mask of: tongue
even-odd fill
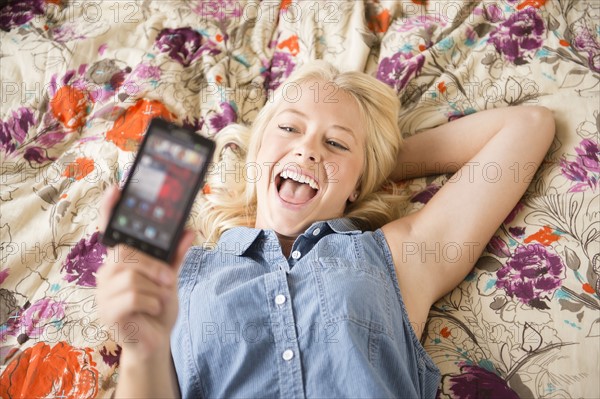
[[[279,193],[280,197],[285,201],[294,204],[302,204],[308,201],[315,196],[316,192],[308,184],[300,183],[290,179],[284,179],[280,186]]]

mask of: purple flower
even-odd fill
[[[503,19],[503,14],[502,10],[498,5],[494,4],[490,4],[490,5],[484,7],[484,15],[487,20],[492,23],[496,23]]]
[[[495,255],[501,258],[505,258],[510,256],[510,251],[506,242],[497,236],[493,236],[489,242],[486,247],[486,251]]]
[[[34,303],[23,312],[19,319],[20,328],[18,332],[24,332],[29,338],[36,338],[44,335],[44,330],[53,322],[65,318],[64,302],[57,302],[49,298],[43,298]]]
[[[493,44],[498,52],[502,54],[510,61],[517,65],[527,64],[526,58],[531,58],[542,45],[543,41],[542,36],[545,30],[544,22],[534,7],[529,7],[521,11],[513,14],[495,30],[490,35],[489,42]]]
[[[6,5],[0,10],[0,29],[7,32],[13,28],[24,24],[28,22],[36,16],[44,13],[44,0],[16,0]]]
[[[415,32],[421,29],[425,32],[427,32],[431,35],[432,32],[439,26],[444,26],[446,25],[445,21],[441,18],[437,16],[422,15],[415,17],[402,19],[402,23],[397,26],[395,30],[398,32]]]
[[[267,91],[273,91],[277,89],[284,79],[285,80],[293,72],[295,65],[293,61],[293,57],[291,54],[284,52],[274,52],[270,66],[262,73],[264,77],[264,86]]]
[[[182,28],[172,29],[166,28],[159,33],[156,39],[155,44],[161,53],[167,52],[169,56],[185,67],[186,67],[206,53],[214,55],[221,51],[214,48],[211,42],[202,43],[203,39],[201,35],[196,31],[190,28]]]
[[[576,49],[580,51],[584,51],[588,53],[588,63],[590,68],[595,72],[600,72],[600,43],[596,40],[597,35],[593,34],[591,29],[587,25],[585,17],[574,22],[570,28],[575,38],[571,41],[571,45]]]
[[[40,164],[46,161],[56,159],[48,157],[47,152],[45,149],[38,147],[30,147],[26,149],[26,150],[23,156],[24,159],[30,162],[34,162]]]
[[[61,272],[66,272],[65,279],[70,282],[75,281],[78,285],[86,287],[96,287],[96,281],[95,273],[101,265],[107,253],[106,247],[99,241],[99,233],[95,232],[88,240],[82,239],[73,247],[61,269]]]
[[[33,111],[25,107],[22,107],[15,111],[12,111],[12,115],[5,121],[0,121],[0,149],[4,150],[7,153],[12,153],[16,148],[18,144],[22,144],[30,127],[36,124],[37,122],[35,117]]]
[[[579,162],[586,170],[597,173],[600,173],[600,164],[599,160],[600,154],[600,146],[596,143],[589,139],[584,139],[580,144],[575,150],[578,155],[577,158]]]
[[[509,296],[518,298],[522,303],[537,307],[539,307],[541,302],[540,297],[551,294],[561,285],[561,277],[565,267],[560,257],[547,251],[543,245],[537,243],[529,245],[517,247],[513,255],[503,267],[496,272],[497,278],[496,286],[506,291]]]
[[[161,71],[160,67],[148,64],[142,63],[137,65],[133,71],[132,75],[133,75],[142,79],[155,80],[159,80],[161,76]]]
[[[524,205],[520,202],[518,202],[514,207],[509,214],[505,219],[502,224],[509,224],[513,221],[516,216],[524,207]]]
[[[10,272],[10,269],[8,268],[5,269],[0,271],[0,284],[2,284],[8,276]]]
[[[237,121],[237,114],[234,102],[233,103],[222,102],[220,105],[224,113],[216,115],[210,119],[210,126],[218,132],[219,131],[228,125]]]
[[[424,65],[425,57],[421,54],[413,56],[409,53],[398,52],[391,57],[386,57],[381,60],[377,73],[377,78],[390,86],[400,92],[407,85],[408,81],[419,74]]]
[[[78,32],[77,28],[81,26],[79,23],[64,23],[51,30],[52,36],[55,42],[63,43],[75,40],[85,39],[86,38],[84,34]]]
[[[203,117],[198,118],[196,117],[190,118],[192,117],[186,117],[186,118],[182,123],[182,127],[187,128],[195,131],[199,131],[203,128],[205,121]]]
[[[517,227],[509,227],[509,231],[514,237],[518,238],[522,238],[525,234],[525,227],[521,227],[515,226]]]
[[[563,158],[560,162],[562,174],[568,179],[578,183],[568,191],[570,192],[578,192],[583,191],[589,188],[595,189],[599,183],[600,177],[600,149],[598,144],[589,139],[584,139],[575,150],[577,154],[573,162]]]
[[[461,374],[457,375],[451,375],[448,381],[453,398],[460,399],[488,398],[491,399],[519,399],[518,394],[509,387],[506,381],[496,374],[484,368],[467,364],[463,362],[460,367]]]
[[[122,352],[122,348],[118,343],[115,352],[109,351],[107,347],[105,346],[99,351],[101,356],[103,360],[109,367],[118,366],[120,360],[120,356]]]
[[[570,180],[578,182],[582,182],[587,180],[587,172],[582,165],[577,162],[573,162],[565,160],[561,160],[560,165],[561,163],[561,170],[564,176]]]

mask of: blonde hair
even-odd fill
[[[348,202],[343,216],[350,218],[361,230],[374,230],[399,217],[402,210],[400,204],[407,199],[391,191],[388,177],[397,163],[397,156],[403,141],[398,125],[399,101],[394,91],[384,83],[364,73],[351,71],[341,72],[328,62],[317,60],[303,65],[290,76],[273,94],[258,114],[250,128],[237,124],[226,127],[216,135],[217,147],[215,153],[216,169],[206,178],[210,190],[201,201],[199,215],[200,230],[208,242],[216,242],[225,230],[238,226],[254,227],[256,218],[256,198],[255,179],[247,175],[253,168],[246,168],[256,160],[266,126],[273,117],[280,103],[285,99],[284,88],[291,84],[299,85],[307,82],[316,81],[326,82],[348,94],[356,101],[366,128],[365,169],[360,179],[359,194],[354,202]]]

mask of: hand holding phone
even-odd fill
[[[103,237],[103,243],[110,246],[123,242],[156,258],[169,262],[173,256],[194,200],[204,181],[204,177],[215,148],[213,141],[186,129],[160,119],[154,119],[150,123],[120,197],[113,209]]]

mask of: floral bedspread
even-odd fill
[[[515,164],[514,179],[532,179],[531,187],[494,236],[473,271],[460,286],[434,306],[422,342],[443,373],[438,397],[469,398],[479,397],[600,398],[600,149],[600,3],[593,1],[506,0],[502,1],[297,1],[86,0],[13,0],[0,6],[0,219],[0,398],[31,397],[110,397],[117,381],[120,349],[114,338],[135,339],[135,325],[127,337],[116,337],[116,327],[99,325],[94,298],[96,272],[107,252],[98,239],[98,202],[107,185],[123,181],[150,118],[160,116],[194,128],[202,135],[213,136],[231,122],[251,122],[271,91],[301,63],[323,57],[344,69],[363,70],[394,87],[402,101],[401,129],[406,136],[480,110],[522,104],[541,104],[555,111],[557,136],[539,172]],[[451,176],[443,174],[399,184],[412,195],[411,209],[421,207]],[[190,223],[193,227],[199,215],[194,211]]]

